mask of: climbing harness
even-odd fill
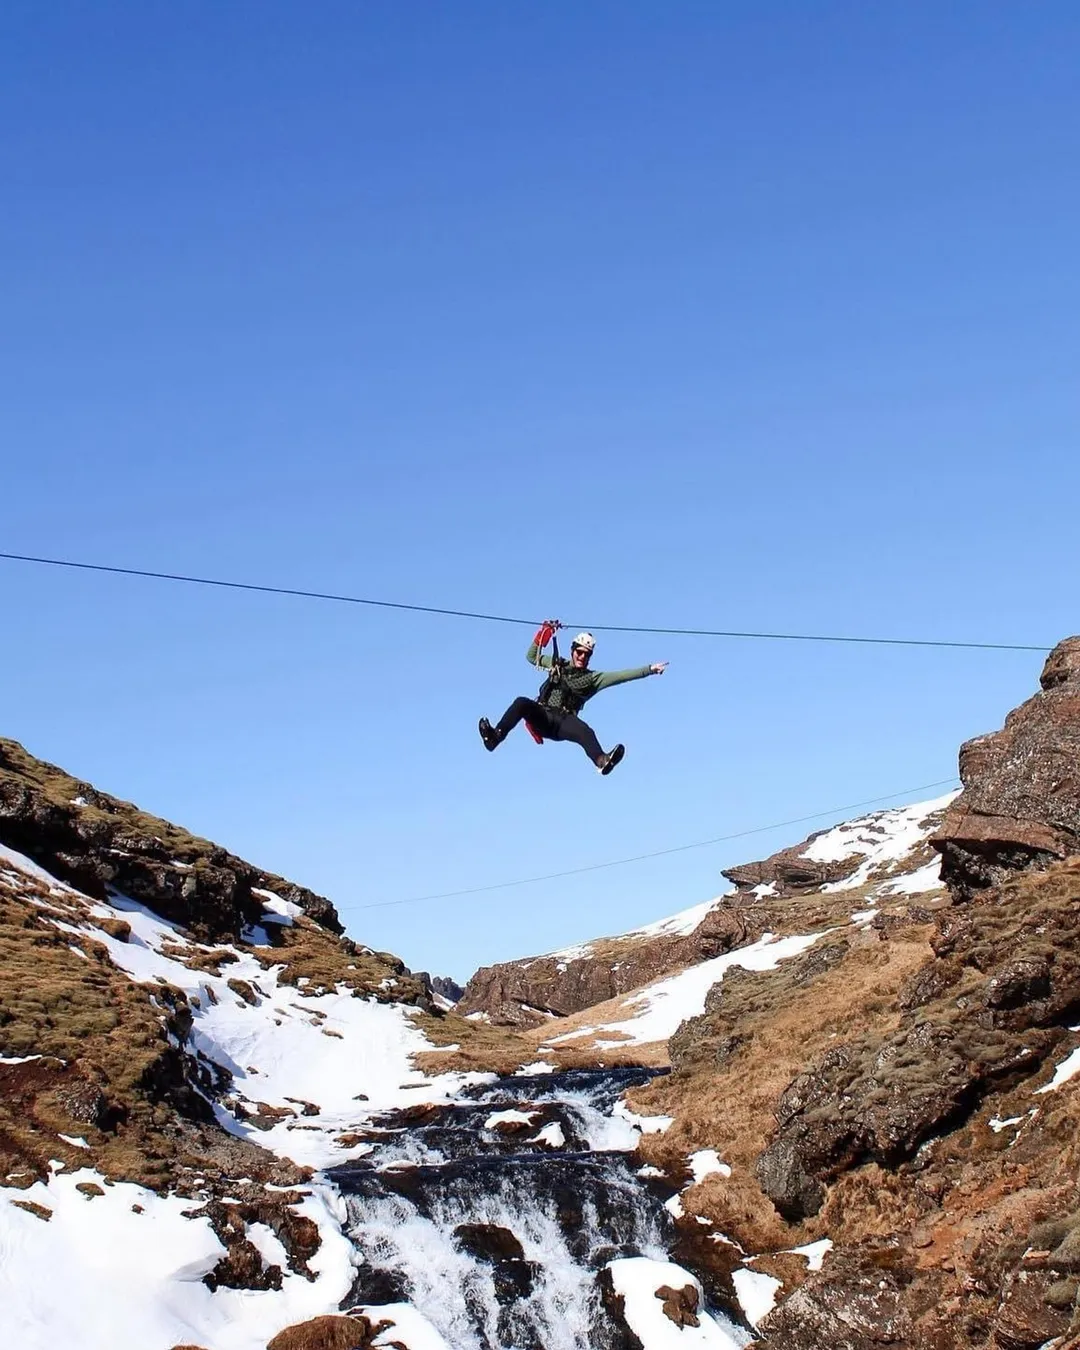
[[[561,683],[562,676],[557,637],[557,632],[561,624],[557,620],[545,622],[537,633],[535,639],[537,650],[535,663],[537,670],[543,671],[543,651],[549,640],[552,644],[552,665],[538,696],[538,702],[545,705],[553,690]],[[526,720],[526,729],[537,744],[542,746],[544,737]]]

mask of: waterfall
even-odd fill
[[[371,1154],[335,1169],[332,1176],[347,1200],[350,1236],[358,1251],[358,1278],[346,1306],[408,1302],[425,1315],[451,1350],[624,1350],[640,1342],[629,1331],[606,1268],[629,1257],[668,1263],[675,1227],[656,1181],[639,1175],[633,1152],[641,1131],[617,1109],[626,1086],[647,1081],[653,1070],[569,1071],[533,1077],[507,1077],[466,1091],[450,1105],[390,1113],[371,1122]],[[723,1314],[703,1311],[724,1338],[700,1343],[737,1347],[747,1339]]]

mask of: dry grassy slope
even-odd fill
[[[666,1040],[620,1047],[611,1043],[626,1038],[626,1033],[611,1030],[611,1025],[632,1019],[648,986],[566,1017],[549,1020],[521,1034],[545,1056],[564,1067],[604,1064],[644,1064],[660,1068],[671,1064],[671,1042]],[[863,926],[852,923],[851,914],[865,912],[872,904],[879,909],[883,924],[893,924],[895,915],[906,915],[913,906],[906,896],[888,904],[875,897],[880,882],[876,880],[862,887],[831,893],[813,893],[755,907],[761,915],[760,930],[782,937],[799,934],[835,934],[820,939],[813,951],[826,947],[832,950],[844,944],[872,941],[875,928],[867,940]],[[778,992],[788,987],[788,973],[793,961],[782,962],[778,970],[759,975],[765,986]],[[942,893],[939,889],[918,897],[917,909],[928,918],[933,907],[941,903]],[[741,982],[749,973],[735,965],[724,977],[724,984]],[[761,936],[755,923],[749,942]],[[925,936],[920,950],[926,954]]]

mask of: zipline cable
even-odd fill
[[[52,567],[184,583],[193,585],[284,596],[520,626],[536,626],[539,620],[326,592],[132,568],[0,551],[0,559]],[[591,629],[597,632],[807,642],[1048,653],[1048,646],[1005,643],[821,634],[768,632],[626,625],[591,624]]]
[[[836,815],[940,787],[957,785],[959,779],[953,777],[835,808],[695,842],[547,874],[460,890],[364,904],[336,906],[340,913],[458,898],[571,877],[719,844]]]

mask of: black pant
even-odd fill
[[[554,741],[569,741],[579,744],[593,763],[604,753],[593,729],[576,715],[550,708],[530,698],[522,696],[515,699],[498,723],[498,728],[503,738],[524,718],[541,736]]]

